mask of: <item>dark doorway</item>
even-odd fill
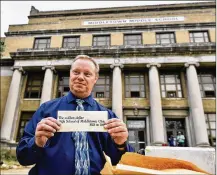
[[[129,119],[127,120],[127,124],[129,135],[128,140],[130,145],[134,148],[136,152],[140,150],[140,149],[144,149],[146,146],[146,137],[147,139],[146,132],[146,124],[145,119],[138,120],[137,118],[137,120],[133,119]]]
[[[177,146],[176,139],[179,131],[180,132],[185,136],[185,144],[183,145],[188,146],[186,135],[185,123],[185,119],[181,118],[173,119],[175,118],[168,118],[164,119],[166,120],[166,126],[167,140],[167,142],[172,134],[175,139],[175,146]]]

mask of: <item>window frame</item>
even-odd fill
[[[33,49],[37,50],[44,49],[49,49],[51,44],[51,37],[36,37],[38,38],[34,38]],[[37,43],[36,44],[37,40],[39,42],[41,41],[39,40],[45,40],[45,39],[50,42],[43,43],[43,44],[47,44],[45,45],[47,46],[43,48],[39,48],[39,44],[42,44],[42,43]],[[36,45],[37,44],[37,48]]]
[[[124,33],[123,36],[123,42],[125,46],[129,45],[130,46],[139,46],[143,45],[143,42],[142,33]],[[126,41],[125,37],[127,37],[128,36],[140,36],[141,37],[140,42],[140,44],[135,44],[137,45],[133,44],[135,45],[127,44]],[[133,42],[135,40],[135,41],[139,41],[140,40],[136,40],[134,38]],[[129,40],[131,41],[133,40]]]
[[[160,82],[161,98],[183,98],[183,91],[182,87],[181,76],[180,72],[178,73],[174,72],[176,71],[172,72],[168,72],[160,71],[159,74]],[[175,78],[175,83],[166,83],[166,75],[172,76],[171,75]],[[176,97],[168,97],[168,92],[174,92],[176,93]],[[175,90],[166,90],[168,89],[167,86],[168,85],[175,85]],[[180,82],[179,84],[178,82],[178,77],[181,77],[179,78]],[[179,97],[179,92],[181,92],[181,97]],[[178,85],[180,86],[180,90],[178,89]],[[163,96],[163,92],[165,93],[165,97]],[[164,86],[164,90],[163,91],[162,86]],[[161,79],[161,78],[163,78],[163,83]]]
[[[147,98],[146,91],[147,93],[146,88],[146,81],[145,72],[135,72],[131,73],[128,71],[124,73],[124,92],[125,98],[143,98]],[[137,83],[131,84],[130,79],[133,78],[139,78],[139,81],[137,85]],[[139,97],[133,97],[131,96],[131,92],[139,92]],[[139,91],[132,90],[132,85],[136,85],[139,86]],[[128,79],[128,83],[126,82],[126,78]],[[145,93],[144,94],[144,96],[143,96],[141,92]],[[143,78],[143,82],[142,83],[141,78]],[[144,89],[142,89],[142,86],[144,86]],[[129,93],[129,97],[128,97],[127,93]],[[137,77],[134,77],[135,76]]]
[[[92,42],[92,46],[95,47],[102,47],[111,46],[111,35],[110,34],[106,34],[104,35],[93,35]],[[108,43],[105,45],[99,45],[96,43],[100,42],[98,41],[93,40],[96,38],[99,39],[96,37],[104,37],[109,38],[102,42]],[[94,44],[95,42],[96,44],[96,45]]]
[[[210,42],[210,38],[209,33],[207,30],[203,30],[201,31],[189,31],[189,39],[190,43],[205,43]],[[203,34],[203,37],[194,37],[194,33],[195,35],[197,33],[202,33]],[[195,42],[195,38],[203,38],[203,42]],[[207,34],[207,40],[209,41],[205,41],[206,39],[205,35],[204,37],[205,32]],[[192,37],[191,35],[192,33]]]
[[[210,145],[215,147],[216,145],[216,136],[214,137],[212,136],[212,132],[210,131],[215,130],[215,134],[216,132],[216,128],[214,129],[212,129],[210,124],[211,122],[215,122],[215,125],[213,126],[216,126],[216,120],[215,121],[210,121],[210,118],[208,116],[211,114],[215,114],[213,113],[204,113],[205,118],[207,126],[206,124],[207,128],[208,126],[207,131],[208,137],[210,144]],[[216,118],[216,117],[215,115],[215,120]],[[215,141],[215,145],[214,143]]]
[[[156,32],[156,44],[159,45],[174,44],[176,43],[176,37],[175,32],[171,32],[167,31],[169,32]],[[164,34],[169,34],[169,38],[163,38],[163,39],[167,39],[168,40],[169,39],[170,43],[162,43],[162,40],[161,35],[166,35]],[[172,39],[174,39],[174,42],[171,42]],[[171,33],[173,36],[173,38],[171,38]],[[159,39],[158,37],[159,35]]]
[[[43,73],[39,72],[41,73],[37,72],[32,72],[34,73],[30,72],[32,73],[28,73],[28,75],[25,89],[24,94],[24,99],[39,99],[41,98],[43,85],[44,79],[44,71]],[[37,91],[32,91],[32,88],[39,88],[37,92],[38,93],[38,97],[33,97],[31,96],[32,92],[36,92]],[[40,81],[40,85],[33,85],[34,80],[35,81]],[[30,90],[27,89],[30,88]]]
[[[65,92],[67,91],[64,91],[65,86],[67,88],[69,88],[70,75],[69,71],[61,71],[63,72],[58,72],[58,81],[57,90],[56,94],[57,92],[57,97],[61,97],[66,95],[69,91]],[[61,78],[66,79],[68,78],[69,80],[67,84],[64,84],[64,82],[61,84],[60,80]]]
[[[102,73],[100,74],[98,79],[92,91],[92,96],[95,98],[106,98],[110,99],[112,95],[112,89],[111,87],[112,83],[112,79],[111,75],[107,72]],[[96,92],[96,87],[98,86],[102,86],[104,87],[103,90],[97,91]],[[97,97],[97,93],[102,93],[102,92],[104,93],[104,97]],[[99,83],[99,81],[98,80],[102,78],[104,80],[104,84]],[[108,92],[108,97],[107,95]],[[108,80],[108,84],[107,82]],[[108,87],[108,91],[107,89]]]
[[[17,143],[21,138],[23,133],[23,131],[21,135],[21,132],[20,130],[23,129],[24,132],[24,129],[27,124],[30,120],[33,115],[34,115],[35,111],[21,111],[21,115],[20,116],[18,128],[17,133],[16,139]],[[22,122],[24,122],[24,126],[21,126]]]
[[[80,36],[78,35],[74,35],[76,36],[63,36],[62,44],[62,48],[75,48],[80,47]],[[65,42],[64,43],[65,39],[76,39],[76,41],[74,42]],[[69,47],[68,44],[71,43],[75,43],[75,46]],[[68,46],[63,46],[66,44]]]
[[[216,82],[215,82],[216,80],[214,82],[214,78],[215,80],[216,78],[214,73],[210,71],[202,71],[204,70],[200,71],[200,69],[197,74],[198,81],[200,89],[201,97],[204,98],[216,98]],[[214,91],[214,96],[208,97],[210,96],[206,96],[205,92],[208,92],[204,90],[204,85],[209,85],[207,84],[213,85],[213,90],[214,88],[213,93]],[[203,78],[201,77],[211,77],[212,82],[210,83],[205,83],[203,82]],[[204,75],[211,75],[209,76],[202,76]]]

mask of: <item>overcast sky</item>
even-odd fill
[[[199,2],[197,1],[1,1],[1,37],[5,37],[4,33],[8,31],[8,29],[9,25],[20,24],[27,24],[28,22],[28,16],[32,5],[40,11],[45,11],[62,10],[83,9],[91,8],[110,7],[132,6],[146,5],[161,4],[169,4],[180,3]]]

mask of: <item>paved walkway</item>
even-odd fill
[[[31,168],[23,168],[21,169],[15,169],[1,170],[1,175],[28,175],[29,169]]]

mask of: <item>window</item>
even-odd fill
[[[21,114],[21,118],[20,119],[18,131],[17,136],[17,142],[20,140],[23,134],[25,126],[27,125],[29,121],[32,117],[34,113],[35,112],[22,112]]]
[[[99,36],[93,36],[93,46],[110,46],[110,36],[108,35],[102,35],[104,36],[101,35]]]
[[[170,44],[175,43],[175,35],[172,31],[171,33],[156,33],[157,44]]]
[[[50,38],[35,38],[34,47],[34,49],[39,49],[50,48],[50,44],[51,40]]]
[[[80,45],[80,37],[78,36],[74,36],[72,37],[64,37],[63,40],[63,48],[68,48],[79,47]]]
[[[208,32],[206,31],[194,31],[190,32],[190,42],[196,43],[205,42],[209,42]]]
[[[103,74],[99,75],[99,77],[93,89],[92,94],[94,98],[109,98],[110,96],[110,76],[107,74]]]
[[[142,35],[140,34],[125,34],[124,37],[124,45],[141,45],[142,43]]]
[[[43,80],[44,74],[40,73],[29,73],[27,82],[27,86],[26,86],[24,98],[41,98],[42,87],[43,85]]]
[[[163,98],[181,98],[182,96],[182,92],[181,87],[180,78],[178,74],[163,74],[163,72],[160,76],[161,92]]]
[[[70,89],[69,86],[69,72],[61,72],[59,73],[59,77],[58,92],[58,97],[60,97],[64,96],[68,93]]]
[[[215,86],[216,82],[214,81],[216,81],[216,77],[215,77],[214,73],[199,72],[198,75],[198,79],[200,88],[201,96],[201,97],[205,98],[203,97],[211,98],[216,96],[216,91]]]
[[[208,136],[210,144],[210,145],[215,147],[216,145],[216,115],[214,114],[205,114],[206,121],[207,127]]]
[[[146,97],[145,96],[145,90],[144,79],[144,75],[141,73],[136,73],[132,74],[126,73],[125,78],[125,97],[130,98],[128,97],[135,98],[133,97],[138,98]]]

